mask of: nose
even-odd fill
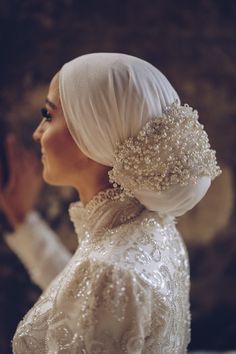
[[[40,140],[43,133],[43,121],[41,121],[41,122],[37,127],[33,133],[32,135],[34,140],[37,141],[39,141]]]

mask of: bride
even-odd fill
[[[15,229],[14,233],[6,236],[7,243],[18,255],[29,270],[33,280],[44,290],[38,301],[19,323],[12,342],[14,354],[75,353],[185,354],[190,340],[189,288],[190,284],[188,256],[182,237],[176,228],[177,218],[191,209],[204,197],[213,179],[221,173],[215,157],[215,151],[211,149],[207,135],[199,121],[197,112],[187,105],[181,105],[178,95],[164,75],[150,64],[140,59],[123,54],[107,53],[96,53],[79,57],[65,64],[52,80],[42,113],[43,117],[34,134],[34,138],[41,145],[44,180],[50,184],[73,186],[79,193],[81,200],[70,205],[69,213],[77,234],[78,248],[72,258],[36,213],[32,212],[18,218],[8,202],[3,190],[0,197],[7,206],[5,210]]]

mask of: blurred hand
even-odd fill
[[[28,150],[19,144],[13,134],[9,134],[6,138],[5,146],[9,169],[9,179],[7,184],[5,187],[1,187],[2,183],[0,185],[0,207],[3,211],[12,227],[15,229],[23,222],[28,212],[33,209],[42,185],[42,169],[41,164],[37,159],[34,153]],[[1,183],[2,177],[1,166],[0,167],[0,181]]]

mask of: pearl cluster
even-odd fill
[[[209,176],[212,180],[222,172],[216,161],[215,151],[210,148],[208,137],[203,125],[198,122],[198,112],[186,104],[183,106],[177,101],[166,108],[162,117],[153,118],[144,125],[136,137],[130,137],[121,144],[117,144],[114,159],[113,169],[108,172],[111,183],[115,186],[120,185],[126,194],[133,195],[132,191],[136,190],[145,189],[152,190],[157,192],[166,190],[171,186],[176,184],[185,185],[192,181],[196,183],[198,177],[203,176]]]

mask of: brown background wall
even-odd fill
[[[165,74],[179,93],[181,100],[198,109],[201,121],[205,126],[223,172],[213,183],[207,195],[199,205],[180,219],[179,228],[183,234],[189,250],[191,263],[192,289],[191,297],[192,309],[192,349],[229,349],[236,348],[236,230],[234,201],[236,164],[235,149],[236,133],[235,67],[236,55],[236,3],[232,1],[200,1],[110,0],[89,0],[85,1],[67,0],[52,1],[2,0],[0,6],[0,85],[1,119],[9,121],[24,143],[32,149],[36,149],[31,139],[31,132],[41,117],[38,112],[43,103],[49,80],[62,64],[76,56],[95,51],[116,51],[138,56],[151,62]],[[0,247],[0,353],[10,353],[9,344],[17,323],[36,300],[40,293],[39,289],[31,283],[25,270],[18,260],[1,239]],[[69,189],[61,189],[45,186],[43,195],[38,202],[38,208],[60,236],[65,245],[73,252],[76,246],[76,240],[67,216],[67,204],[75,198],[75,194]],[[2,215],[1,234],[6,224]]]

